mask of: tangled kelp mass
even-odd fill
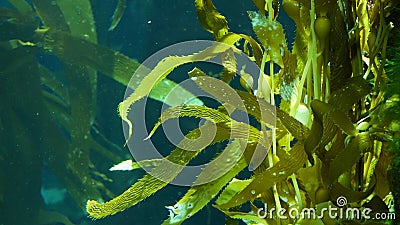
[[[194,7],[200,24],[218,43],[191,54],[166,56],[153,68],[148,68],[120,53],[99,45],[92,8],[93,1],[9,0],[13,8],[2,8],[0,15],[1,81],[3,85],[0,123],[2,144],[0,159],[2,167],[0,178],[11,181],[0,187],[1,223],[8,224],[73,224],[65,215],[46,211],[40,193],[42,170],[49,170],[59,178],[74,201],[93,219],[101,219],[118,213],[147,200],[177,178],[183,169],[208,149],[222,148],[218,152],[206,151],[217,159],[223,156],[224,162],[206,164],[185,194],[170,206],[166,206],[164,224],[191,223],[191,218],[207,206],[212,206],[225,216],[227,224],[312,224],[389,224],[396,221],[394,212],[399,212],[399,136],[400,124],[399,87],[399,49],[398,40],[399,2],[388,0],[375,1],[363,0],[348,1],[298,0],[253,0],[242,13],[247,15],[253,31],[246,33],[233,32],[222,12],[224,5],[217,9],[211,0],[194,0]],[[129,116],[134,114],[132,107],[147,97],[169,105],[152,128],[145,141],[153,140],[162,126],[172,120],[187,117],[205,119],[198,127],[184,134],[185,138],[165,157],[134,162],[124,160],[123,164],[135,169],[153,169],[116,198],[107,186],[111,180],[97,169],[98,161],[114,164],[123,160],[118,147],[102,134],[96,114],[98,99],[97,72],[104,74],[131,90],[118,107],[118,113],[127,127],[127,145],[133,142],[135,124]],[[207,105],[188,90],[167,78],[172,72],[183,65],[212,59],[220,58],[222,69],[219,74],[210,74],[200,67],[194,67],[187,75],[194,85],[220,103],[217,107]],[[296,35],[293,43],[287,43],[285,29],[280,22],[281,10],[296,24]],[[36,58],[39,53],[58,58],[63,67],[63,77]],[[128,0],[119,0],[108,29],[115,30],[124,16]],[[238,57],[243,52],[260,70],[255,74],[249,72],[249,66],[241,66]],[[280,215],[280,211],[299,212],[315,208],[316,217]],[[352,210],[352,216],[328,213],[325,208]],[[359,218],[356,208],[372,217],[386,215],[382,220]],[[247,121],[238,120],[234,114],[238,112],[244,113],[251,120]],[[173,88],[182,99],[165,98]],[[204,133],[212,140],[205,146],[201,146]],[[28,217],[9,216],[22,211],[27,212]],[[265,205],[276,210],[267,212]],[[5,171],[16,171],[12,176]],[[31,163],[22,165],[21,161]]]
[[[152,132],[169,119],[180,117],[206,118],[208,122],[186,135],[190,139],[198,138],[202,128],[206,131],[211,122],[217,127],[217,134],[210,145],[226,140],[231,140],[222,152],[234,157],[245,138],[246,144],[244,153],[224,175],[210,182],[197,185],[199,180],[208,173],[207,166],[184,196],[173,206],[166,206],[170,214],[163,224],[179,224],[191,217],[215,198],[214,206],[226,215],[228,224],[237,224],[236,218],[248,224],[311,224],[310,218],[294,217],[282,219],[273,211],[270,217],[259,217],[259,204],[266,204],[277,209],[294,209],[298,212],[311,207],[324,216],[313,218],[313,223],[324,224],[334,224],[338,221],[344,224],[352,224],[362,222],[357,216],[333,217],[324,212],[323,207],[340,207],[368,209],[376,213],[385,212],[392,216],[378,222],[387,223],[394,219],[393,211],[398,201],[394,181],[390,172],[392,160],[396,164],[399,124],[399,117],[391,116],[399,113],[399,95],[389,89],[397,80],[396,54],[387,52],[390,38],[396,25],[391,14],[396,12],[397,3],[393,1],[325,1],[285,0],[281,2],[270,0],[252,1],[258,10],[247,12],[258,42],[248,34],[233,33],[229,30],[227,21],[210,0],[195,0],[198,18],[203,28],[212,33],[215,40],[227,44],[231,48],[211,47],[194,55],[166,57],[142,80],[137,89],[120,104],[120,115],[129,126],[128,139],[134,134],[131,129],[134,125],[128,117],[130,107],[137,101],[149,94],[151,89],[150,80],[157,82],[163,79],[175,68],[185,63],[207,59],[199,56],[208,51],[210,57],[217,53],[221,54],[223,69],[220,79],[228,84],[233,82],[237,74],[241,74],[240,82],[247,92],[236,89],[245,106],[239,107],[228,100],[224,91],[214,89],[211,81],[207,82],[208,75],[198,67],[189,73],[196,85],[223,104],[216,110],[206,106],[186,105],[174,107],[164,112]],[[160,180],[148,174],[119,196],[105,203],[90,200],[86,207],[92,218],[101,218],[117,213],[142,201],[158,191],[179,174],[182,169],[162,162],[153,170],[166,170],[170,172],[168,179]],[[260,68],[256,89],[252,90],[253,80],[240,73],[233,53],[239,49],[247,54]],[[292,50],[289,50],[282,25],[278,22],[280,6],[293,19],[296,25],[296,36]],[[248,138],[236,134],[235,121],[229,109],[243,110],[258,121],[258,126],[240,123],[238,126],[247,131]],[[256,168],[248,179],[238,179],[236,175],[251,164],[251,157],[257,148],[262,148],[267,155],[260,167]],[[199,153],[187,153],[179,146],[166,159],[183,167]],[[260,115],[267,105],[277,106],[270,113],[276,117],[276,124],[269,123]],[[271,142],[266,141],[265,137],[271,137]],[[390,68],[384,67],[387,60]]]

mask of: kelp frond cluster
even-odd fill
[[[133,92],[119,106],[119,114],[129,127],[128,139],[132,137],[133,124],[128,117],[130,106],[151,93],[153,84],[161,82],[177,67],[188,63],[202,61],[221,55],[223,68],[220,83],[199,68],[195,68],[188,74],[196,85],[222,104],[218,109],[190,104],[173,106],[162,113],[149,138],[160,125],[172,118],[185,117],[204,118],[206,122],[188,133],[183,141],[163,160],[154,160],[152,174],[146,174],[118,197],[104,203],[91,200],[87,202],[87,211],[92,218],[98,219],[120,212],[144,200],[164,187],[178,175],[186,165],[206,147],[200,147],[194,151],[183,150],[193,144],[190,140],[195,140],[212,127],[216,127],[216,134],[209,145],[229,140],[221,154],[225,154],[231,160],[215,165],[211,163],[206,166],[183,197],[174,206],[167,206],[169,215],[163,224],[180,224],[191,217],[209,203],[215,200],[214,206],[227,216],[227,224],[237,224],[235,220],[241,220],[248,224],[333,224],[337,222],[345,224],[361,223],[360,217],[330,217],[323,207],[371,209],[373,213],[392,212],[398,202],[389,171],[393,157],[398,154],[399,127],[399,117],[390,116],[399,114],[399,96],[393,88],[398,84],[398,67],[391,66],[386,73],[385,63],[389,57],[399,57],[397,53],[387,53],[388,45],[394,26],[390,19],[391,14],[398,4],[388,0],[375,1],[359,0],[354,1],[292,0],[282,0],[282,8],[296,23],[296,36],[291,51],[286,42],[283,26],[278,21],[278,13],[281,8],[280,2],[275,0],[252,0],[257,9],[248,13],[257,41],[249,34],[234,33],[229,30],[227,20],[216,9],[211,0],[195,0],[195,6],[200,24],[224,45],[214,45],[200,52],[185,56],[168,56],[158,63],[140,82]],[[261,72],[257,79],[245,73],[243,68],[238,68],[234,53],[242,50],[258,65]],[[282,220],[276,213],[283,209],[300,211],[314,207],[317,215],[324,215],[317,218],[291,217]],[[242,171],[253,166],[252,156],[263,151],[266,156],[248,179],[240,179],[236,176]],[[245,112],[257,121],[257,126],[235,120],[231,114],[235,111]],[[276,211],[266,218],[258,214],[262,204],[275,207]],[[237,77],[239,73],[243,89],[236,87],[233,94],[229,92],[229,86]],[[204,177],[213,175],[219,171],[227,171],[222,175],[209,182],[203,182]],[[394,214],[387,214],[386,220],[378,221],[382,223],[388,222]],[[272,116],[277,121],[269,121]],[[237,102],[234,95],[240,96]]]

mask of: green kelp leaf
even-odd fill
[[[227,84],[221,81],[208,76],[204,72],[197,68],[194,68],[189,74],[194,82],[204,91],[210,94],[223,103],[227,103],[235,108],[254,116],[260,121],[263,121],[271,126],[275,126],[276,122],[275,115],[275,107],[269,104],[262,99],[257,99],[252,95],[241,92],[234,89]],[[246,96],[249,98],[242,98],[241,96]],[[245,104],[247,100],[249,104],[246,106]]]
[[[217,110],[210,108],[206,106],[188,105],[181,105],[183,106],[179,106],[168,108],[167,110],[163,111],[160,117],[149,134],[148,138],[152,136],[158,127],[165,122],[170,119],[182,117],[190,117],[203,118],[215,123],[229,122],[231,120],[229,116]]]
[[[265,0],[252,0],[254,4],[257,8],[262,14],[265,14],[265,4],[266,4]]]
[[[49,93],[55,96],[61,100],[65,106],[69,104],[70,98],[68,91],[66,89],[64,84],[55,76],[54,75],[50,70],[45,67],[41,65],[39,65],[40,75],[41,85],[44,85],[45,87],[50,89],[52,93]]]
[[[356,136],[358,132],[353,124],[350,119],[345,112],[338,109],[327,103],[317,100],[313,100],[311,103],[311,107],[315,116],[312,125],[311,129],[310,134],[305,142],[305,148],[310,160],[311,160],[311,155],[318,149],[323,149],[325,145],[329,143],[332,138],[336,135],[336,129],[332,127],[334,125],[342,131],[348,135],[352,136]]]
[[[130,159],[122,161],[116,164],[109,169],[109,171],[129,171],[137,169],[140,169],[144,167],[151,168],[161,165],[165,159],[164,158],[158,159],[160,158],[155,158],[157,159],[142,160],[138,162],[134,162],[134,161]]]
[[[241,180],[234,178],[229,182],[229,183],[227,186],[219,196],[215,203],[218,205],[221,205],[226,203],[230,201],[235,195],[241,191],[253,181],[251,179],[245,180]]]
[[[271,187],[276,183],[285,179],[299,169],[302,168],[307,159],[307,156],[304,150],[303,143],[297,142],[288,153],[282,151],[278,151],[278,155],[281,160],[271,168],[269,168],[262,172],[255,175],[252,182],[243,190],[233,197],[231,200],[224,204],[218,206],[219,208],[228,209],[242,204],[248,201],[257,198],[255,197],[262,193],[267,189]]]
[[[225,164],[224,162],[220,163],[218,167],[219,173],[223,172],[223,175],[216,179],[210,182],[204,182],[204,178],[207,178],[209,175],[214,176],[215,172],[213,170],[217,167],[211,163],[207,165],[194,183],[202,183],[204,184],[192,186],[183,197],[173,206],[168,206],[169,211],[169,218],[162,224],[180,224],[188,218],[192,216],[205,206],[219,193],[228,182],[248,165],[242,156],[241,149],[246,143],[241,143],[242,141],[238,139],[235,139],[227,146],[221,154],[226,153],[233,160]]]
[[[370,93],[371,89],[371,85],[364,79],[360,76],[358,76],[349,79],[344,86],[332,93],[331,97],[328,102],[330,104],[339,110],[347,113],[355,103],[365,96]]]
[[[338,128],[339,128],[348,135],[354,136],[358,133],[355,127],[346,113],[329,104],[318,100],[313,100],[311,103],[311,107],[314,113],[320,116],[317,116],[323,120],[325,116],[332,120]]]
[[[88,0],[72,0],[68,1],[58,0],[54,0],[50,3],[53,4],[56,2],[60,9],[69,28],[70,33],[74,36],[82,38],[91,42],[96,43],[97,41],[97,37],[95,23],[90,1]],[[58,28],[56,27],[49,27],[52,28]]]
[[[111,19],[111,24],[108,30],[110,31],[114,30],[119,23],[123,16],[124,12],[126,8],[127,2],[127,0],[118,0],[118,3],[113,15]]]
[[[366,198],[371,195],[374,190],[376,184],[376,180],[374,176],[366,191],[355,191],[344,186],[338,182],[333,183],[331,189],[331,193],[330,200],[335,203],[337,199],[341,196],[345,196],[347,200],[348,203],[351,203],[358,202]]]
[[[32,11],[32,7],[24,0],[8,0],[8,2],[14,6],[19,12],[24,13],[31,13]]]
[[[130,207],[131,207],[144,200],[156,192],[164,187],[178,175],[186,164],[204,149],[198,148],[198,151],[188,151],[183,149],[187,149],[196,148],[193,141],[199,138],[202,134],[206,135],[210,132],[205,132],[206,130],[211,129],[212,124],[207,123],[200,128],[190,131],[179,144],[182,148],[177,148],[170,153],[162,163],[152,170],[150,175],[149,173],[145,175],[124,192],[122,194],[107,202],[101,203],[95,200],[88,200],[86,209],[90,217],[97,219],[103,218],[125,210]],[[214,138],[211,144],[223,141],[229,139],[229,129],[221,128],[216,133],[216,135],[210,138]],[[199,144],[200,141],[196,142]]]
[[[273,62],[277,64],[282,68],[284,67],[283,61],[282,57],[287,49],[287,44],[282,25],[278,22],[269,20],[262,14],[258,12],[249,11],[248,13],[250,18],[252,22],[253,29],[258,39],[262,44],[265,50],[267,51],[270,58]]]
[[[215,40],[219,41],[220,38],[227,33],[228,33],[228,24],[224,16],[217,12],[216,9],[211,0],[196,0],[195,2],[198,19],[204,29],[212,33],[215,39]]]
[[[58,4],[53,4],[56,3],[54,0],[32,0],[33,5],[37,14],[40,18],[42,22],[47,28],[51,28],[56,29],[60,31],[69,32],[69,28],[66,22],[63,14]]]
[[[297,140],[302,141],[306,139],[309,136],[310,130],[304,125],[299,121],[282,110],[278,108],[276,108],[276,110],[277,116],[280,121],[285,127]]]
[[[215,57],[225,52],[232,47],[228,45],[219,43],[211,46],[204,50],[194,54],[185,56],[171,56],[167,57],[160,61],[152,71],[144,77],[135,91],[122,102],[120,104],[118,109],[122,120],[128,124],[129,130],[127,139],[129,140],[132,135],[132,122],[128,119],[128,115],[131,104],[132,105],[137,101],[149,94],[153,87],[163,79],[171,72],[177,67],[184,64],[192,62],[204,61]]]
[[[329,171],[329,180],[330,184],[336,181],[339,176],[346,171],[350,170],[353,165],[360,159],[364,153],[373,149],[373,143],[368,132],[363,132],[352,138],[349,144],[343,150],[339,152],[337,156],[331,161]]]
[[[49,30],[42,35],[44,35],[43,40],[44,48],[47,53],[53,54],[62,59],[73,64],[80,65],[87,65],[106,75],[125,86],[129,86],[133,90],[137,88],[143,78],[150,70],[145,68],[132,59],[120,53],[77,37],[74,37],[67,33],[54,30]],[[171,80],[163,79],[152,90],[149,95],[150,98],[163,102],[171,106],[181,105],[183,103],[201,105],[203,105],[202,101],[196,97],[191,93]],[[131,76],[139,67],[146,72],[137,76]],[[166,97],[168,93],[171,93],[171,97],[167,98]]]
[[[253,54],[254,58],[255,61],[258,66],[261,66],[262,57],[263,53],[261,48],[259,44],[250,36],[243,34],[239,34],[230,32],[225,35],[219,40],[220,42],[225,43],[229,45],[233,45],[239,41],[239,40],[243,39],[248,43],[249,43],[252,49]],[[253,57],[252,56],[248,54],[249,57]]]

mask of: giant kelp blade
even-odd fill
[[[254,95],[246,95],[236,90],[232,88],[227,84],[221,81],[215,79],[206,75],[204,72],[197,68],[194,68],[189,74],[198,87],[199,87],[204,91],[210,94],[221,102],[226,103],[232,106],[236,109],[255,116],[258,120],[270,125],[271,126],[275,126],[276,122],[275,116],[275,107],[270,105],[262,99],[254,99]],[[246,98],[242,98],[241,95],[244,97]],[[248,103],[247,105],[244,103]]]
[[[250,44],[253,54],[253,56],[249,55],[247,56],[251,57],[254,57],[254,59],[257,65],[259,66],[261,65],[262,57],[263,53],[260,45],[250,36],[243,34],[239,34],[231,32],[230,32],[225,35],[219,40],[220,42],[225,43],[229,45],[233,45],[239,41],[239,40],[243,39]]]
[[[125,11],[127,3],[127,0],[118,0],[117,6],[111,19],[111,24],[109,28],[109,31],[111,31],[115,29],[121,20]]]
[[[128,113],[130,108],[134,103],[148,95],[156,84],[157,84],[163,79],[177,67],[186,63],[204,61],[211,59],[225,52],[233,47],[228,45],[219,43],[216,43],[211,46],[197,53],[191,55],[183,56],[170,56],[165,58],[159,62],[153,70],[152,70],[141,80],[139,85],[132,94],[129,95],[124,101],[120,103],[119,108],[119,112],[121,117],[128,125],[128,139],[132,136],[132,122],[128,118]]]
[[[224,16],[219,13],[216,9],[211,0],[197,0],[195,1],[196,5],[196,10],[199,22],[200,22],[204,29],[212,33],[217,41],[224,35],[228,32],[228,27],[227,22]]]
[[[343,150],[339,152],[337,156],[331,161],[329,171],[329,183],[331,184],[336,181],[339,176],[346,171],[350,170],[353,165],[359,160],[362,155],[368,151],[372,150],[373,144],[371,140],[368,132],[360,133],[350,141],[348,145]]]
[[[53,54],[62,59],[73,64],[80,65],[87,65],[96,70],[106,75],[125,86],[129,86],[133,90],[137,88],[140,82],[144,78],[144,74],[137,74],[140,76],[131,76],[141,66],[142,70],[147,70],[137,62],[130,58],[120,53],[78,37],[75,37],[67,33],[54,30],[49,30],[43,34],[44,36],[44,48],[46,52]],[[203,103],[191,93],[171,80],[164,79],[153,88],[149,95],[149,97],[158,101],[166,103],[167,105],[174,106],[182,104],[182,102],[188,101],[192,104],[202,105]],[[177,98],[165,98],[166,95],[173,90]]]
[[[29,4],[29,3],[24,0],[8,0],[8,2],[12,4],[15,8],[17,8],[18,11],[22,13],[27,13],[25,14],[32,12],[32,8]]]
[[[146,174],[123,193],[110,201],[104,203],[100,203],[94,200],[89,200],[87,203],[87,211],[90,217],[97,219],[112,215],[125,210],[130,207],[144,200],[164,187],[178,175],[186,164],[199,153],[204,149],[199,149],[196,151],[188,151],[180,148],[176,148],[168,156],[151,171],[151,174]],[[200,137],[202,133],[207,134],[206,130],[211,129],[212,124],[207,124],[207,123],[200,128],[193,130],[185,136],[186,138],[179,144],[182,148],[187,149],[193,148],[193,142],[189,140],[194,140]],[[213,143],[220,142],[229,139],[229,129],[220,128],[213,139]]]
[[[172,107],[163,111],[158,121],[154,126],[152,130],[149,135],[149,137],[154,134],[154,133],[159,126],[165,122],[170,119],[182,117],[190,117],[203,118],[212,122],[215,123],[229,122],[231,120],[229,116],[217,110],[210,108],[206,106],[188,105],[181,105],[183,106],[178,106]]]
[[[371,85],[364,79],[360,76],[350,78],[347,83],[332,93],[331,97],[328,102],[328,103],[332,105],[337,109],[343,111],[347,113],[348,109],[349,111],[353,105],[362,98],[369,94],[371,90]]]
[[[170,217],[162,224],[180,224],[198,212],[212,200],[223,188],[229,181],[248,165],[242,155],[242,148],[246,146],[246,143],[239,139],[236,139],[229,143],[221,154],[214,160],[218,160],[218,157],[224,157],[217,165],[212,163],[208,164],[199,175],[194,184],[195,186],[191,187],[187,192],[173,207],[174,208],[179,209],[179,213],[170,213]],[[230,158],[233,161],[227,162],[226,159],[223,155],[224,154]],[[204,182],[204,179],[209,180],[207,179],[211,178],[210,182]],[[218,179],[211,179],[216,178],[217,175]],[[247,152],[251,147],[246,150]]]
[[[242,204],[250,200],[255,199],[257,195],[263,193],[267,189],[271,187],[276,183],[286,178],[299,169],[302,168],[307,159],[307,156],[304,150],[303,143],[297,142],[288,153],[280,152],[278,154],[280,161],[272,167],[267,169],[259,174],[256,174],[253,180],[246,188],[236,195],[229,201],[217,207],[224,209],[228,209]]]

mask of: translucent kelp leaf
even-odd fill
[[[365,199],[369,196],[371,195],[374,190],[376,182],[376,178],[373,178],[367,189],[363,191],[355,191],[344,186],[338,182],[333,183],[331,189],[331,194],[330,198],[332,202],[334,202],[341,196],[345,196],[347,200],[348,203],[352,203],[361,201]]]
[[[212,200],[223,188],[229,181],[248,165],[240,153],[241,152],[242,144],[239,139],[236,139],[229,144],[224,150],[222,154],[226,152],[227,154],[231,156],[233,164],[223,164],[225,163],[218,164],[222,167],[219,172],[221,172],[226,165],[229,169],[225,170],[223,175],[213,181],[191,187],[183,197],[173,206],[168,206],[165,208],[169,209],[169,218],[162,224],[180,224],[184,221],[192,216],[200,210]],[[202,177],[208,177],[215,166],[216,165],[208,164],[195,182],[196,183],[202,183]]]
[[[248,13],[250,18],[252,22],[253,29],[257,36],[257,37],[264,47],[265,51],[267,51],[270,58],[273,62],[277,64],[282,68],[284,67],[282,57],[287,49],[286,39],[284,33],[282,26],[279,22],[275,21],[267,20],[265,16],[258,12],[249,11]]]
[[[74,37],[66,33],[52,30],[50,30],[44,34],[44,47],[47,52],[55,55],[68,62],[78,65],[87,65],[99,71],[120,83],[135,90],[142,79],[145,76],[140,74],[138,77],[132,75],[140,65],[139,63],[120,53],[104,47],[76,37]],[[171,80],[163,79],[152,90],[149,95],[150,98],[166,103],[167,105],[174,106],[182,104],[182,102],[186,102],[189,104],[203,105],[202,101],[197,98],[191,93]],[[173,90],[174,97],[166,98],[167,93],[171,93],[171,90]],[[140,67],[145,70],[143,66]],[[130,78],[132,82],[129,82]]]
[[[232,45],[236,43],[241,39],[243,39],[250,44],[254,58],[255,61],[258,66],[261,66],[262,56],[262,50],[259,44],[250,36],[243,34],[239,34],[230,32],[225,35],[219,40],[220,42],[225,43],[229,45]],[[248,54],[250,58],[252,56]]]
[[[226,203],[234,196],[239,192],[243,190],[244,188],[250,184],[252,180],[251,179],[245,180],[240,180],[235,178],[231,180],[227,186],[223,191],[218,198],[215,203],[218,205],[221,205]]]
[[[224,16],[217,12],[216,9],[211,0],[197,0],[195,1],[196,5],[196,10],[199,22],[200,22],[204,29],[210,32],[214,35],[215,40],[219,41],[220,38],[227,33],[228,33],[228,25],[226,20]]]
[[[109,32],[110,31],[114,30],[119,23],[123,16],[124,12],[126,8],[127,2],[127,0],[118,0],[117,6],[111,19],[111,24],[109,28]]]
[[[311,107],[314,113],[320,115],[319,120],[322,115],[322,118],[326,116],[327,117],[333,121],[338,128],[339,128],[344,132],[349,135],[354,136],[358,133],[350,119],[345,112],[327,103],[322,102],[318,100],[313,100],[311,103]]]
[[[228,45],[222,44],[215,44],[206,49],[192,55],[182,56],[171,56],[167,57],[160,61],[152,71],[143,78],[138,86],[135,91],[122,102],[120,104],[118,108],[121,117],[128,125],[128,141],[132,135],[132,122],[128,118],[128,113],[131,105],[149,94],[153,87],[163,79],[178,66],[191,62],[204,61],[211,59],[217,56],[231,48],[233,48]]]
[[[283,151],[278,151],[278,155],[281,160],[272,167],[265,170],[255,175],[252,182],[243,190],[236,195],[229,201],[216,207],[223,209],[228,209],[242,204],[248,201],[255,199],[257,195],[261,194],[267,189],[271,187],[276,183],[285,179],[293,173],[302,168],[307,159],[307,155],[306,155],[304,150],[303,143],[297,142],[289,152],[287,153]]]
[[[335,108],[347,113],[355,103],[365,96],[370,93],[371,89],[371,85],[364,79],[360,76],[357,76],[352,78],[347,81],[345,85],[331,94],[331,98],[329,99],[328,103],[335,107]]]
[[[33,5],[37,14],[40,18],[42,23],[47,27],[53,28],[58,30],[60,31],[69,32],[69,28],[68,25],[60,8],[56,3],[54,0],[32,0]]]
[[[196,151],[187,151],[180,148],[176,148],[166,158],[163,162],[151,171],[152,174],[146,174],[122,194],[107,202],[103,203],[93,200],[88,200],[86,209],[90,217],[98,219],[101,218],[118,213],[142,201],[164,187],[175,178],[187,163],[204,149],[200,149]],[[188,140],[193,140],[198,139],[205,130],[210,129],[210,124],[206,124],[199,128],[191,131],[185,136],[186,138],[178,145],[186,147],[193,145],[193,142],[189,142]],[[226,130],[223,128],[218,130],[213,140],[213,144],[219,142],[229,139],[229,129]]]
[[[314,119],[311,130],[311,134],[307,137],[307,141],[305,143],[305,148],[308,154],[309,154],[309,158],[312,162],[311,154],[315,152],[318,148],[323,149],[326,144],[336,135],[336,129],[331,127],[334,125],[342,131],[348,135],[354,136],[358,133],[353,124],[350,120],[346,113],[338,109],[327,103],[322,102],[318,100],[313,100],[311,103],[311,107],[315,116]]]
[[[8,2],[14,6],[18,11],[22,13],[27,13],[25,14],[32,12],[32,8],[29,4],[29,3],[24,0],[8,0]]]
[[[286,128],[297,140],[302,141],[306,139],[309,136],[310,130],[304,125],[299,121],[294,118],[282,110],[281,111],[278,107],[276,110],[277,114],[277,116],[280,121]]]
[[[276,122],[275,117],[275,108],[266,102],[262,99],[256,99],[253,95],[235,90],[231,87],[223,82],[214,79],[206,75],[204,72],[197,68],[188,73],[192,78],[192,79],[201,89],[210,94],[223,103],[227,103],[235,108],[254,116],[259,120],[272,126],[275,126]]]
[[[217,110],[210,108],[206,106],[186,105],[182,105],[184,106],[180,106],[172,107],[162,112],[162,113],[158,121],[154,126],[152,130],[149,135],[149,137],[152,136],[158,127],[165,122],[170,119],[181,117],[190,117],[203,118],[208,120],[214,123],[228,122],[231,120],[229,116]]]
[[[350,170],[353,165],[360,159],[364,153],[371,150],[373,145],[368,132],[363,132],[352,138],[349,144],[343,150],[339,152],[337,156],[331,161],[329,171],[329,180],[330,184],[336,181],[339,176],[346,171]]]

